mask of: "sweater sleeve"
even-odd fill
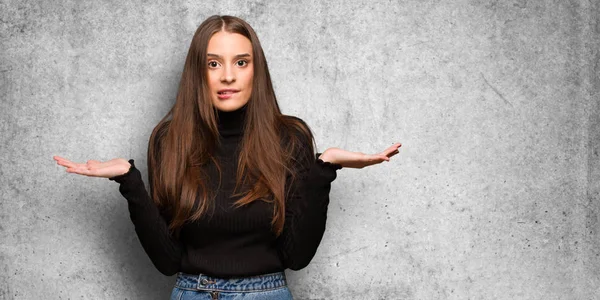
[[[130,218],[134,225],[136,233],[140,241],[143,248],[156,268],[163,274],[169,276],[174,274],[179,271],[182,254],[183,245],[169,233],[168,226],[168,220],[154,203],[146,190],[142,180],[140,171],[135,167],[134,160],[130,158],[129,162],[131,166],[127,173],[109,178],[109,180],[114,181],[120,184],[119,189],[120,193],[124,196],[127,201],[130,214]]]
[[[285,218],[284,229],[278,240],[278,248],[284,267],[294,270],[299,270],[307,266],[315,255],[324,233],[326,225],[327,209],[329,202],[329,194],[331,186],[337,175],[336,171],[343,167],[339,164],[328,162],[318,159],[321,154],[317,152],[316,156],[305,148],[299,156],[300,165],[297,170],[297,177],[291,185],[290,194],[286,200]]]

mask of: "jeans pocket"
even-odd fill
[[[180,300],[182,295],[184,291],[185,290],[179,289],[181,288],[174,287],[172,291],[170,296],[170,300]]]

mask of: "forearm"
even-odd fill
[[[326,227],[327,209],[329,202],[329,194],[331,187],[331,183],[336,177],[336,171],[340,166],[321,160],[319,155],[313,158],[313,162],[306,175],[301,177],[300,181],[294,183],[292,189],[293,193],[286,203],[286,210],[284,230],[280,239],[280,249],[285,267],[294,270],[298,270],[307,266],[314,256],[320,243]]]
[[[119,191],[127,201],[130,214],[130,218],[135,227],[135,230],[142,246],[152,262],[159,271],[166,275],[172,275],[179,271],[183,246],[179,241],[172,237],[169,231],[167,222],[151,199],[146,190],[139,171],[133,163],[133,160],[129,160],[132,166],[129,172],[109,179],[119,183]]]

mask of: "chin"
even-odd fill
[[[233,102],[229,102],[229,103],[225,100],[226,101],[220,100],[216,100],[220,102],[216,102],[218,103],[213,105],[218,109],[222,111],[233,111],[238,109],[242,107],[246,103]]]

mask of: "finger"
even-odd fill
[[[380,163],[384,161],[388,161],[389,160],[386,156],[378,154],[374,154],[376,155],[369,155],[368,159],[371,164],[378,163]]]
[[[401,145],[400,143],[397,143],[389,147],[385,150],[383,151],[388,152],[389,152],[397,150]]]
[[[387,154],[386,157],[391,157],[399,153],[399,152],[398,150],[394,150],[393,152]]]
[[[53,159],[58,160],[69,160],[65,158],[57,155],[55,155],[54,154]]]
[[[389,147],[381,153],[379,154],[386,156],[394,155],[392,153],[396,152],[397,153],[399,145],[397,144],[394,145]]]
[[[85,167],[80,167],[68,168],[66,172],[89,176],[95,176],[95,173],[91,170],[84,166]]]
[[[76,163],[71,161],[65,158],[60,157],[56,157],[58,158],[57,161],[58,162],[60,162],[70,164],[78,164]]]
[[[65,159],[57,159],[57,164],[67,167],[75,167],[77,164]]]
[[[56,156],[52,157],[56,160],[59,160],[68,162],[72,163],[71,161],[65,158],[58,156]]]
[[[62,162],[58,164],[66,167],[69,168],[87,168],[87,166],[86,164],[82,164],[69,162]]]
[[[70,167],[72,168],[68,168],[67,167],[66,172],[71,173],[83,175],[87,175],[82,173],[84,172],[81,168],[75,167]]]

